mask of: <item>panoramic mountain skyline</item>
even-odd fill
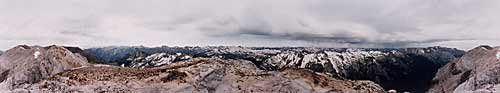
[[[5,50],[20,44],[39,45],[49,45],[54,44],[79,46],[84,48],[104,46],[135,46],[139,45],[152,46],[166,45],[171,46],[215,46],[219,45],[242,46],[295,46],[318,47],[409,47],[442,46],[464,49],[470,49],[482,44],[500,45],[500,17],[500,11],[500,0],[402,0],[395,1],[391,0],[372,0],[368,1],[360,0],[225,0],[209,1],[187,0],[143,0],[139,1],[131,0],[57,0],[46,1],[32,0],[0,0],[0,50]]]

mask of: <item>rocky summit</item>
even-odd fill
[[[465,55],[460,58],[456,59],[451,62],[447,64],[439,70],[435,77],[432,81],[432,86],[428,92],[431,93],[455,93],[459,92],[474,93],[495,93],[500,92],[500,58],[497,57],[500,53],[500,47],[480,46],[469,51],[465,53]]]
[[[37,82],[38,82],[58,73],[74,68],[86,66],[90,65],[85,57],[79,54],[73,53],[65,48],[58,46],[51,46],[45,47],[20,45],[8,50],[0,56],[0,70],[1,74],[0,79],[0,89],[5,90],[10,90],[21,89],[26,88]]]
[[[340,93],[369,93],[392,92],[397,91],[419,93],[428,91],[433,92],[445,92],[433,90],[442,83],[452,82],[441,77],[446,76],[454,76],[445,74],[452,71],[441,71],[434,77],[439,68],[444,69],[449,68],[449,62],[464,59],[468,54],[463,57],[464,52],[453,48],[438,47],[418,48],[320,48],[298,47],[228,47],[224,46],[210,47],[120,47],[109,47],[82,49],[75,47],[51,46],[44,47],[20,45],[6,51],[0,56],[1,90],[24,93],[29,92],[81,92],[85,93],[106,92],[119,93],[124,92],[141,93],[145,92],[162,93],[183,92],[194,93],[261,92],[276,92],[287,93],[291,92],[306,93],[323,93],[327,92]],[[451,90],[459,86],[458,83],[455,87],[447,86],[442,88]],[[496,52],[491,54],[496,59],[498,54]],[[484,49],[493,49],[488,46]]]

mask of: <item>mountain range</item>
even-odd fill
[[[415,48],[324,48],[302,47],[250,47],[228,46],[196,47],[146,47],[136,46],[106,47],[82,49],[77,47],[59,46],[46,46],[48,47],[20,45],[4,52],[0,57],[1,89],[14,92],[147,92],[272,92],[383,92],[394,91],[422,93],[422,92],[439,93],[446,93],[456,91],[489,91],[496,88],[495,65],[499,58],[495,56],[500,54],[498,48],[483,46],[473,49],[467,52],[453,48],[439,47]],[[482,64],[476,65],[481,61],[491,62],[490,65]],[[474,82],[478,84],[482,86],[474,86]],[[475,70],[481,68],[485,70]],[[487,79],[483,77],[492,77]]]

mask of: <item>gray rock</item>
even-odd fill
[[[32,84],[48,78],[50,76],[70,69],[89,65],[85,57],[84,57],[79,54],[75,54],[63,47],[57,46],[50,46],[46,47],[32,46],[21,45],[13,48],[14,49],[7,50],[4,54],[0,56],[0,74],[1,72],[0,81],[0,85],[1,89],[6,90],[11,90],[15,89],[28,87]]]
[[[447,64],[442,68],[438,72],[432,81],[432,87],[427,91],[430,93],[465,93],[495,93],[500,92],[500,76],[500,59],[496,58],[496,56],[500,51],[500,47],[495,48],[487,46],[480,46],[469,51],[462,57],[455,60]]]

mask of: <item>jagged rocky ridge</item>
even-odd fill
[[[85,50],[94,61],[109,64],[121,65],[129,67],[152,67],[174,63],[191,58],[199,58],[197,57],[243,60],[247,60],[252,62],[260,69],[270,71],[274,71],[292,68],[304,68],[327,74],[334,77],[358,80],[371,80],[382,85],[385,89],[397,89],[401,91],[422,92],[426,91],[430,82],[438,68],[442,66],[452,59],[461,56],[464,52],[460,50],[450,48],[438,47],[421,48],[379,49],[324,48],[287,47],[281,48],[253,47],[157,47],[153,48],[141,47],[107,47],[103,48],[93,48]]]
[[[500,88],[500,47],[480,46],[469,51],[465,53],[465,55],[445,65],[444,67],[440,68],[436,76],[432,81],[432,86],[428,92],[431,93],[458,93],[456,92],[465,93],[495,93],[499,92]]]

